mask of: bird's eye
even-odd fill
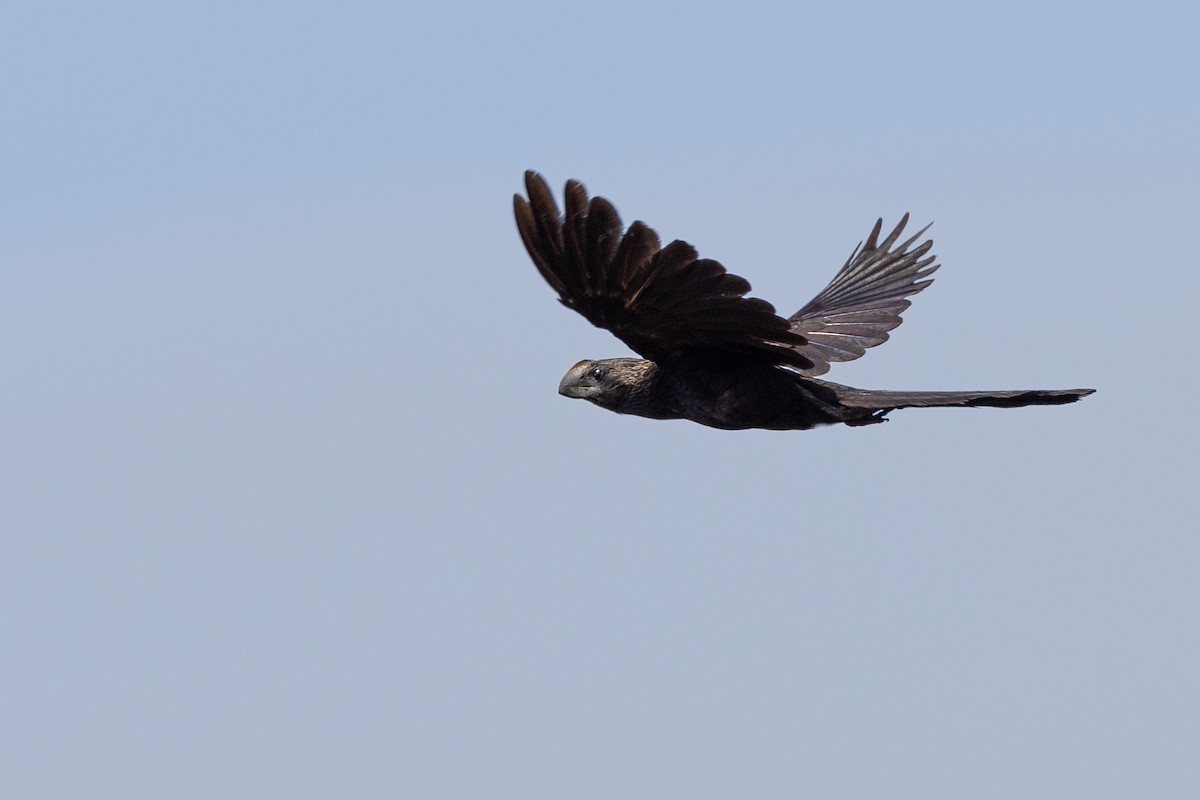
[[[597,380],[603,379],[605,372],[602,367],[594,367],[590,372],[591,377]]]

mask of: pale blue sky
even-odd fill
[[[1064,798],[1195,798],[1200,776],[1195,324],[1200,279],[1193,241],[1200,209],[1200,15],[1190,3],[803,5],[776,3],[289,4],[37,3],[9,10],[0,37],[0,409],[0,796],[19,798]],[[559,306],[524,254],[510,215],[525,168],[541,169],[556,188],[574,176],[668,238],[686,238],[790,314],[823,286],[877,217],[929,220],[943,268],[889,343],[829,377],[871,389],[1097,388],[1095,397],[1063,409],[897,411],[888,425],[798,433],[721,431],[617,416],[555,394],[560,374],[578,358],[626,355],[622,343]]]

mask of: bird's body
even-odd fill
[[[658,419],[686,419],[720,429],[802,430],[825,424],[865,425],[883,421],[888,411],[905,407],[966,406],[1011,407],[1070,403],[1093,392],[1089,389],[976,392],[898,392],[855,389],[819,379],[831,362],[852,360],[886,339],[910,303],[906,298],[930,285],[929,275],[936,269],[928,241],[908,250],[924,231],[896,245],[908,216],[880,243],[881,220],[825,290],[789,319],[778,317],[768,302],[744,296],[751,286],[710,259],[699,259],[691,246],[678,240],[660,249],[656,233],[639,221],[623,232],[614,208],[601,197],[589,201],[580,183],[568,181],[566,218],[561,217],[546,184],[537,173],[525,174],[529,198],[513,197],[518,226],[532,260],[565,304],[615,334],[645,357],[578,361],[563,378],[558,391],[565,396],[585,399],[614,412]]]
[[[581,397],[615,412],[659,419],[686,419],[715,428],[730,429],[762,428],[779,430],[812,428],[817,425],[846,421],[835,396],[820,381],[806,381],[798,375],[776,367],[754,363],[699,364],[695,363],[664,368],[648,360],[620,358],[580,362],[567,373],[560,385],[560,393],[572,397]]]

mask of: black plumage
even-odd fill
[[[514,209],[519,232],[535,265],[565,305],[612,332],[643,357],[580,361],[567,372],[559,386],[561,394],[585,399],[616,412],[661,419],[684,418],[717,428],[805,429],[834,422],[858,425],[880,422],[890,410],[907,407],[948,406],[1011,407],[1068,403],[1092,393],[1091,389],[972,392],[898,392],[855,389],[818,379],[835,362],[852,360],[886,340],[911,302],[907,298],[929,286],[936,265],[929,239],[913,247],[927,228],[899,243],[909,215],[881,242],[882,219],[824,290],[786,320],[765,300],[745,296],[751,285],[712,259],[701,259],[690,244],[677,240],[663,247],[654,231],[638,220],[625,231],[614,206],[602,197],[589,199],[581,183],[568,180],[562,215],[544,179],[532,170],[524,176],[529,200],[515,194]]]

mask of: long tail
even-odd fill
[[[1034,390],[929,392],[910,392],[862,390],[838,386],[835,390],[841,403],[846,406],[872,410],[888,410],[911,407],[989,407],[1010,408],[1034,405],[1055,405],[1071,403],[1093,393],[1093,389]]]
[[[867,425],[885,421],[885,416],[891,411],[902,408],[915,407],[989,407],[1012,408],[1033,405],[1058,405],[1072,403],[1093,393],[1094,389],[924,392],[910,392],[860,389],[812,378],[804,378],[804,383],[837,409],[843,423],[853,426]]]

